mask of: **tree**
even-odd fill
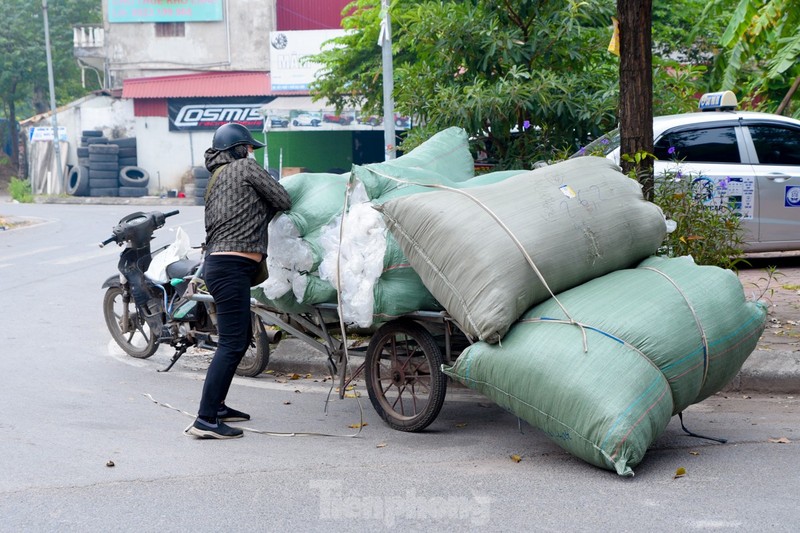
[[[49,107],[48,78],[46,61],[45,40],[41,3],[28,0],[5,0],[3,6],[3,23],[0,29],[0,100],[3,114],[11,125],[15,125],[18,117],[46,111]],[[80,73],[72,51],[72,25],[80,23],[92,23],[102,20],[101,3],[96,0],[60,0],[48,4],[48,14],[54,75],[56,81],[56,100],[60,105],[86,93],[80,84]],[[16,164],[18,151],[17,138],[11,127],[6,133],[12,135],[12,163]]]
[[[504,167],[527,168],[537,159],[551,159],[558,150],[568,150],[615,126],[616,94],[616,60],[606,52],[612,11],[603,0],[576,2],[547,2],[539,0],[474,0],[465,2],[396,0],[392,6],[396,111],[414,117],[415,125],[403,145],[408,149],[446,126],[460,125]],[[380,109],[380,54],[377,45],[379,0],[358,0],[344,10],[353,10],[343,23],[352,33],[336,41],[343,45],[313,58],[326,67],[319,79],[312,86],[312,92],[338,106],[359,104],[368,112]]]
[[[715,69],[715,80],[720,90],[728,89],[740,92],[739,96],[746,101],[763,100],[761,106],[775,112],[778,103],[787,95],[791,96],[791,88],[800,75],[800,0],[739,0],[720,41],[725,51],[718,56],[718,63]],[[704,12],[702,18],[723,10],[730,4],[730,0],[717,0],[710,3]],[[794,109],[794,115],[800,117],[800,105]]]
[[[618,0],[617,7],[620,29],[620,63],[619,72],[620,100],[620,152],[623,156],[621,163],[624,172],[635,171],[639,180],[643,185],[645,198],[653,200],[653,159],[648,155],[653,153],[653,96],[652,73],[652,34],[651,30],[652,10],[652,0]]]

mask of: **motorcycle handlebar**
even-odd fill
[[[174,210],[163,214],[165,218],[179,214],[180,211],[178,210]]]
[[[116,237],[112,236],[98,244],[100,248],[102,248],[106,245],[112,242],[114,242],[116,241]]]

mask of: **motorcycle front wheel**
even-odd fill
[[[103,312],[106,324],[115,342],[130,356],[142,359],[147,358],[154,354],[158,348],[156,333],[152,331],[139,314],[133,301],[124,302],[122,287],[109,287],[105,294],[103,304]]]
[[[269,339],[264,327],[263,323],[258,315],[251,313],[253,336],[247,351],[236,369],[236,374],[242,376],[251,377],[255,377],[264,372],[268,365],[270,353]]]

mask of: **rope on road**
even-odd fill
[[[355,433],[342,435],[317,432],[278,432],[265,430],[261,430],[247,427],[237,426],[244,431],[270,436],[281,437],[296,437],[305,436],[328,437],[342,437],[351,438],[359,435],[364,425],[362,417],[362,422],[358,424],[358,429]],[[149,393],[141,393],[147,398],[157,405],[176,411],[191,418],[195,418],[195,415],[166,403],[161,402],[152,397]]]

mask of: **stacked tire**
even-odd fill
[[[67,193],[76,196],[107,197],[140,197],[146,195],[149,182],[149,174],[145,170],[138,167],[136,138],[111,139],[105,138],[100,130],[83,130],[81,140],[81,144],[77,149],[78,165],[70,170],[67,187]]]
[[[204,167],[192,167],[192,174],[195,185],[195,205],[205,205],[205,196],[209,179],[211,176],[210,172]]]
[[[94,142],[88,146],[89,160],[88,173],[89,181],[89,196],[94,197],[112,197],[119,196],[119,165],[118,158],[119,146],[115,144],[110,144],[106,141],[105,143],[101,142]]]

